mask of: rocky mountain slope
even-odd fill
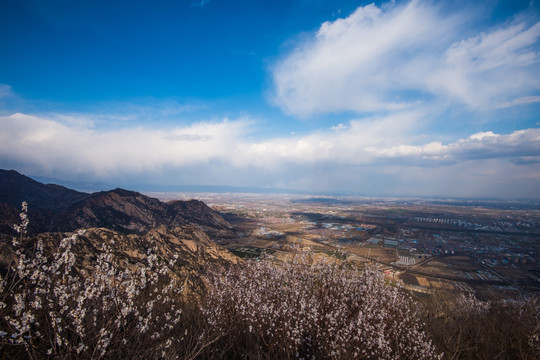
[[[167,228],[162,225],[143,234],[127,234],[103,228],[87,228],[77,235],[71,250],[76,260],[76,268],[85,269],[91,273],[96,264],[97,256],[105,250],[104,246],[108,247],[113,255],[118,261],[120,268],[143,262],[150,252],[155,254],[166,263],[174,263],[173,270],[183,280],[187,290],[198,292],[202,289],[201,271],[209,265],[222,265],[240,262],[240,259],[218,244],[212,241],[202,229],[195,225],[184,225],[180,227]],[[73,235],[75,233],[48,232],[29,237],[23,241],[23,247],[32,247],[40,240],[44,245],[47,255],[59,250],[59,245],[62,239]],[[5,274],[8,268],[14,264],[14,255],[11,236],[0,234],[0,273]]]
[[[122,189],[86,194],[55,185],[44,185],[14,171],[0,170],[0,273],[5,274],[8,268],[13,266],[16,258],[13,237],[16,233],[13,228],[13,224],[20,224],[21,202],[27,201],[29,223],[27,236],[19,241],[29,254],[34,252],[31,248],[42,242],[49,257],[60,251],[59,244],[63,238],[75,236],[76,240],[72,250],[78,269],[88,269],[90,274],[96,265],[97,257],[109,248],[119,261],[121,267],[130,267],[147,259],[150,250],[167,263],[174,263],[176,274],[185,281],[187,288],[197,291],[202,289],[201,270],[211,264],[224,265],[237,262],[238,258],[213,240],[235,236],[234,228],[218,214],[201,201],[177,201],[166,203],[139,193]]]
[[[120,189],[89,194],[79,192],[60,186],[50,184],[46,185],[13,171],[0,170],[0,233],[13,234],[12,226],[17,220],[22,201],[28,202],[28,215],[30,219],[29,234],[56,231],[73,231],[80,228],[94,228],[101,227],[127,234],[142,234],[161,226],[171,228],[197,224],[210,238],[221,238],[235,236],[232,226],[219,215],[205,204],[196,200],[166,203],[136,192]]]

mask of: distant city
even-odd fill
[[[506,202],[502,201],[381,199],[352,197],[318,197],[304,195],[196,193],[148,193],[163,200],[198,198],[207,203],[238,229],[238,239],[221,240],[222,244],[237,255],[248,258],[264,256],[280,261],[285,260],[292,250],[303,248],[340,257],[355,264],[376,263],[389,276],[413,291],[432,293],[440,289],[470,291],[485,299],[513,298],[540,291],[540,209],[535,202]]]

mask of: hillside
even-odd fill
[[[55,253],[62,239],[73,236],[77,230],[82,229],[84,234],[77,235],[73,251],[76,261],[76,268],[91,270],[96,264],[96,259],[104,250],[104,244],[110,248],[116,258],[121,260],[123,268],[146,260],[148,251],[152,251],[167,263],[175,259],[177,267],[174,272],[183,277],[191,289],[200,289],[200,269],[212,263],[227,264],[238,262],[238,258],[212,240],[235,236],[233,227],[218,214],[201,201],[194,200],[165,203],[137,192],[119,189],[88,194],[71,190],[61,186],[43,184],[13,171],[0,170],[0,273],[5,274],[15,255],[12,243],[13,235],[17,234],[12,225],[20,223],[21,202],[26,201],[28,205],[28,239],[21,245],[26,248],[42,242],[48,255]]]
[[[88,194],[69,189],[62,186],[51,184],[43,184],[19,173],[13,170],[4,170],[0,169],[0,233],[13,234],[13,224],[18,222],[18,215],[23,201],[27,202],[29,209],[29,215],[32,219],[28,231],[33,234],[51,230],[53,226],[53,221],[57,213],[73,203],[85,198]]]
[[[43,184],[11,170],[0,170],[0,233],[13,234],[12,226],[17,220],[22,201],[28,202],[28,215],[31,220],[28,231],[32,234],[55,231],[69,232],[81,228],[105,228],[127,234],[142,234],[161,226],[172,228],[191,224],[199,226],[212,238],[234,236],[232,226],[219,215],[205,204],[196,200],[166,203],[139,193],[122,189],[87,194],[56,185]]]
[[[126,234],[103,228],[86,228],[82,234],[77,235],[72,250],[76,260],[76,268],[92,271],[96,264],[96,257],[103,252],[103,244],[107,244],[115,258],[124,264],[133,264],[144,262],[149,250],[155,253],[167,263],[175,259],[175,273],[183,278],[188,289],[198,292],[202,288],[201,277],[201,269],[211,264],[226,264],[237,263],[240,259],[214,242],[197,225],[185,225],[168,229],[163,226],[153,229],[143,234]],[[54,253],[62,239],[71,236],[73,233],[56,233],[42,233],[29,239],[29,244],[33,244],[39,240],[44,244],[47,254]],[[14,255],[12,250],[11,237],[6,235],[0,235],[0,272],[5,274]]]

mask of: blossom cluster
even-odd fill
[[[24,202],[20,222],[16,229],[21,235],[13,240],[14,261],[4,278],[0,278],[0,310],[2,317],[0,324],[0,345],[13,351],[23,350],[29,358],[54,357],[97,358],[110,357],[141,357],[166,356],[183,337],[177,336],[182,309],[179,301],[182,288],[171,272],[176,257],[165,263],[152,248],[141,261],[130,265],[122,264],[113,251],[114,239],[104,239],[92,263],[85,267],[78,263],[74,248],[79,240],[85,236],[85,231],[81,230],[62,239],[54,250],[46,249],[41,238],[29,239],[25,237],[28,222],[27,207]]]
[[[454,312],[464,314],[465,316],[480,315],[487,313],[489,310],[491,305],[489,301],[484,301],[480,300],[472,293],[462,293],[458,295],[458,296],[454,304]]]
[[[279,266],[267,260],[251,261],[221,273],[213,273],[209,278],[210,285],[203,311],[212,325],[223,332],[230,331],[242,332],[259,342],[260,351],[276,353],[282,358],[327,359],[360,358],[371,359],[431,359],[440,357],[423,331],[416,315],[412,301],[397,287],[386,284],[382,275],[377,269],[369,268],[359,271],[330,260],[314,261],[314,254],[301,253]]]

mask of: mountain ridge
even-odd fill
[[[235,235],[232,226],[217,213],[199,200],[164,202],[137,192],[119,188],[89,194],[66,188],[60,185],[41,183],[13,170],[0,170],[0,232],[7,234],[14,234],[13,225],[19,223],[18,214],[22,202],[27,201],[30,221],[28,232],[33,235],[44,232],[69,232],[81,228],[105,228],[127,234],[142,234],[160,226],[171,227],[181,227],[189,224],[198,226],[211,238],[231,237]]]

